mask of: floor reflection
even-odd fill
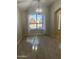
[[[56,53],[57,55],[56,51],[57,52],[55,41],[55,40],[49,37],[45,36],[31,36],[33,37],[28,37],[22,40],[20,44],[18,45],[17,50],[18,59],[56,59]]]
[[[32,46],[32,50],[37,51],[39,43],[40,43],[40,39],[36,36],[34,37],[30,38],[32,39],[27,38],[26,42],[31,44]]]

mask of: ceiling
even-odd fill
[[[37,0],[17,0],[17,7],[22,10],[26,10],[27,9],[31,6],[37,4]],[[47,6],[51,4],[54,0],[40,0],[41,6]]]

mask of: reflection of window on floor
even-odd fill
[[[37,30],[35,29],[40,30],[45,30],[45,16],[41,14],[37,15],[35,14],[31,14],[33,15],[29,15],[29,30]]]

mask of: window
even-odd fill
[[[35,15],[37,14],[31,14],[33,15],[29,15],[29,30],[45,30],[45,16],[41,14]]]

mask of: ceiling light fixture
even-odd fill
[[[41,13],[43,11],[41,7],[40,6],[40,0],[36,0],[38,1],[38,5],[36,9],[37,14],[38,13]]]
[[[37,12],[41,13],[42,11],[42,9],[41,8],[37,8],[36,11]]]

